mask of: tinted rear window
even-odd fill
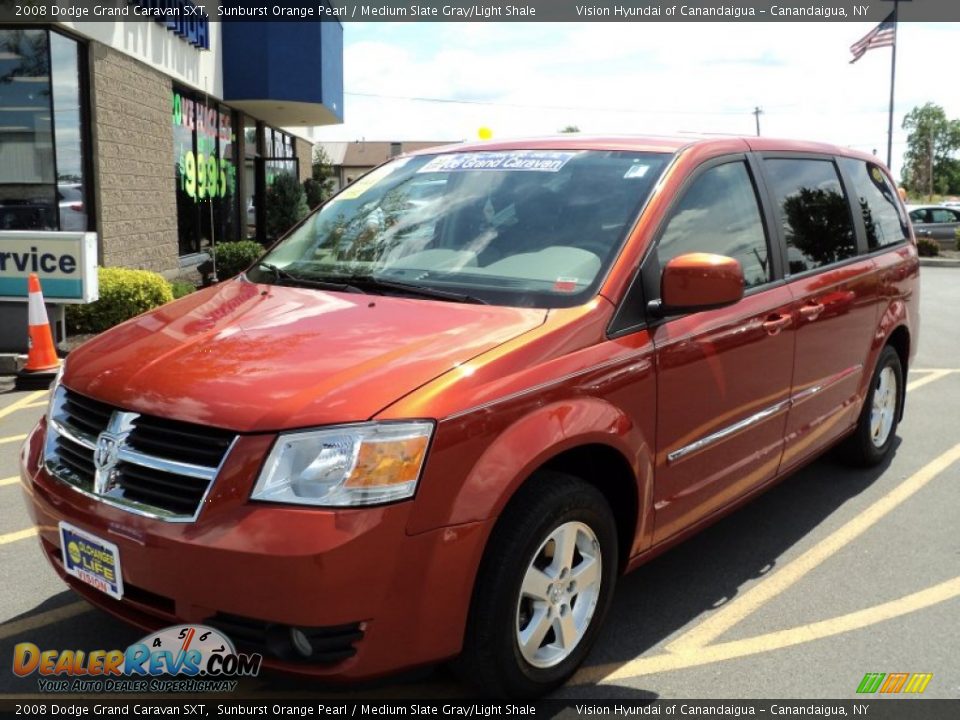
[[[764,161],[767,178],[776,201],[788,251],[788,274],[797,274],[856,256],[857,248],[850,210],[837,170],[832,161],[808,159],[768,159]]]

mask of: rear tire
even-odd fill
[[[862,467],[876,466],[887,457],[893,445],[904,397],[903,370],[899,355],[893,347],[887,345],[881,351],[859,419],[854,433],[846,439],[840,448],[843,458],[850,464]]]
[[[488,543],[476,581],[463,651],[454,665],[460,675],[484,695],[507,699],[537,697],[563,684],[581,664],[595,640],[608,609],[618,573],[618,552],[615,519],[606,499],[596,488],[570,475],[545,471],[537,473],[521,488],[500,517]]]

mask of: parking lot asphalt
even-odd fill
[[[960,306],[960,270],[924,267],[922,273],[920,347],[908,379],[906,417],[898,430],[899,443],[890,461],[875,470],[850,470],[827,455],[707,530],[621,580],[605,629],[584,667],[555,697],[624,699],[735,698],[853,698],[865,672],[933,673],[923,697],[960,699],[960,533],[956,517],[960,501],[960,341],[955,314]],[[144,634],[88,606],[64,586],[43,559],[24,507],[24,493],[17,477],[17,457],[23,437],[44,411],[45,392],[14,392],[0,383],[0,697],[39,696],[36,679],[17,679],[10,671],[14,643],[29,641],[43,648],[105,649],[126,647]],[[463,697],[470,693],[444,667],[349,690],[325,688],[268,674],[242,684],[238,694],[257,698],[328,695],[345,699]]]

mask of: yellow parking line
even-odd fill
[[[931,370],[924,377],[914,380],[908,383],[906,389],[909,392],[930,383],[941,379],[951,374],[956,371],[950,370]]]
[[[803,577],[867,530],[893,510],[912,496],[960,458],[960,442],[939,456],[845,524],[798,557],[724,606],[719,611],[666,646],[667,651],[678,652],[702,648],[766,603],[790,587]]]
[[[0,535],[0,545],[4,545],[35,536],[37,534],[37,530],[35,527],[2,535]]]
[[[0,487],[12,485],[19,483],[21,477],[17,476],[11,476],[11,477],[0,479]]]
[[[14,636],[23,634],[51,624],[65,620],[90,611],[93,608],[84,602],[75,602],[68,605],[45,612],[30,616],[18,621],[0,625],[0,640],[4,640]]]
[[[22,406],[20,409],[34,408],[41,407],[46,407],[48,403],[45,399],[44,401],[30,403]]]
[[[15,435],[3,437],[0,437],[0,444],[11,443],[21,441],[26,439],[27,435],[25,433],[20,435]]]
[[[39,390],[31,393],[5,407],[0,408],[0,419],[1,419],[14,412],[28,406],[35,402],[41,397],[47,394],[49,390]]]
[[[613,663],[584,668],[571,679],[571,684],[589,684],[615,681],[672,670],[687,668],[766,652],[829,637],[865,627],[934,605],[960,596],[960,576],[934,586],[892,601],[830,619],[749,638],[720,643],[704,647],[686,649],[681,652],[669,652],[649,657],[635,659],[624,664]]]

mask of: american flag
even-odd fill
[[[883,22],[878,25],[849,48],[854,57],[850,62],[851,64],[857,61],[870,49],[882,47],[891,47],[895,45],[896,25],[893,12],[891,12]]]

